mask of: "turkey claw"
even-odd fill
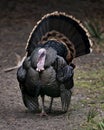
[[[40,117],[45,117],[49,115],[45,112],[41,112],[43,113],[40,113]]]

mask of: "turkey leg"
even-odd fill
[[[51,97],[51,100],[48,112],[50,113],[52,109],[53,99],[53,97]]]
[[[47,113],[45,112],[44,99],[46,97],[42,96],[41,95],[42,101],[42,110],[40,116],[47,116]]]

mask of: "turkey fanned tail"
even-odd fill
[[[43,17],[42,18],[36,25],[33,29],[29,37],[26,48],[27,50],[28,55],[31,55],[32,51],[36,48],[37,44],[43,44],[50,40],[53,40],[64,44],[66,47],[68,51],[67,57],[66,58],[69,62],[70,63],[73,59],[73,58],[84,55],[90,53],[91,49],[92,43],[90,39],[90,36],[87,30],[82,24],[81,22],[72,16],[70,15],[65,14],[64,12],[59,12],[58,11],[51,13],[47,14]]]

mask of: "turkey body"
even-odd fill
[[[60,88],[57,80],[56,79],[56,73],[52,66],[46,69],[46,70],[41,73],[41,79],[40,77],[42,87],[40,93],[42,95],[46,95],[52,97],[59,97],[60,95]]]
[[[63,109],[63,111],[67,111],[70,98],[71,95],[70,90],[73,86],[73,67],[69,66],[65,60],[64,59],[64,58],[58,55],[57,54],[56,50],[55,50],[51,47],[44,47],[45,49],[46,51],[46,58],[44,66],[44,70],[43,70],[39,72],[36,70],[37,66],[38,58],[38,53],[43,47],[41,48],[42,47],[37,47],[29,57],[27,57],[23,63],[23,65],[18,69],[17,74],[17,78],[20,84],[20,86],[22,93],[23,100],[26,107],[32,111],[34,110],[35,111],[37,110],[39,106],[38,101],[38,96],[41,95],[42,99],[44,100],[44,97],[46,95],[51,97],[52,99],[56,97],[61,97],[61,100],[63,100],[62,105],[65,104],[67,104],[67,106],[64,106]],[[43,101],[43,107],[42,113],[45,113],[44,106],[44,101]],[[66,93],[69,93],[69,97],[68,96],[67,94],[63,96],[62,93],[65,93],[66,90]],[[51,103],[50,108],[51,110],[52,105]],[[69,98],[68,101],[65,99],[68,98]],[[65,102],[66,100],[67,102]]]

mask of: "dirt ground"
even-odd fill
[[[22,56],[25,54],[25,48],[28,37],[32,29],[36,23],[44,14],[57,10],[64,11],[73,15],[79,19],[83,22],[87,19],[97,19],[102,22],[99,23],[104,26],[103,24],[104,20],[104,16],[102,12],[104,12],[104,2],[100,0],[103,3],[99,5],[98,1],[90,0],[80,0],[80,2],[76,0],[65,2],[62,1],[58,2],[58,0],[52,2],[51,0],[45,0],[41,2],[37,0],[35,1],[31,0],[31,1],[27,0],[27,1],[18,0],[16,3],[12,1],[8,2],[5,0],[0,5],[0,130],[80,130],[80,124],[86,120],[86,116],[90,106],[84,107],[81,103],[81,98],[87,98],[86,92],[84,93],[75,86],[74,92],[72,98],[71,104],[69,110],[67,114],[61,114],[61,106],[60,99],[56,99],[53,105],[53,110],[51,114],[47,117],[42,118],[38,115],[34,113],[30,113],[24,106],[22,101],[21,94],[18,83],[16,77],[16,70],[6,73],[5,74],[4,69],[12,66],[16,65],[16,57],[15,53],[16,53]],[[94,53],[75,59],[75,63],[78,67],[75,69],[85,69],[85,72],[88,68],[89,63],[90,67],[98,69],[100,67],[92,63],[103,62],[104,64],[104,53]],[[47,97],[46,103],[47,108],[49,104],[49,100]],[[80,106],[80,109],[74,108],[74,106]],[[104,115],[104,112],[101,113]]]

